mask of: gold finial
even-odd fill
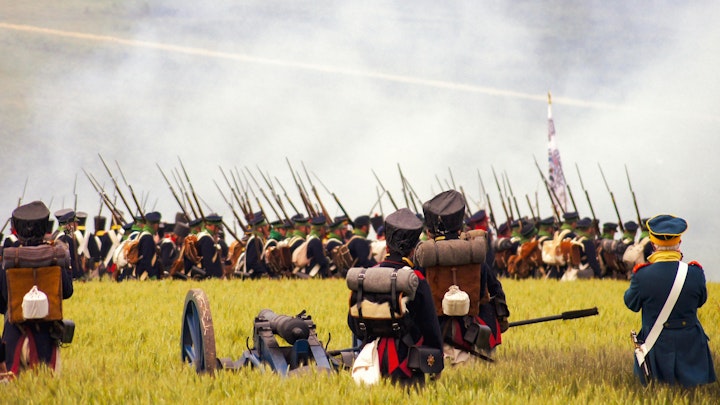
[[[551,93],[552,92],[548,91],[548,104],[551,105],[552,103],[552,98]]]

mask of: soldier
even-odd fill
[[[338,254],[337,249],[344,245],[344,240],[342,234],[341,236],[343,230],[342,225],[343,222],[336,219],[333,223],[329,225],[325,246],[327,256],[332,259],[328,271],[330,275],[345,276],[339,272],[346,272],[347,268],[338,269],[338,263],[334,262],[339,259],[334,256]]]
[[[495,251],[493,247],[493,242],[495,239],[492,234],[488,225],[488,218],[485,210],[481,209],[465,220],[468,230],[482,230],[486,232],[487,238],[487,246],[486,263],[491,270],[496,271],[495,267]]]
[[[251,234],[246,243],[244,261],[245,274],[249,275],[251,279],[256,279],[268,274],[268,269],[264,261],[265,251],[265,239],[269,234],[269,227],[262,212],[256,212],[252,218],[247,222],[251,228]]]
[[[106,217],[98,215],[93,218],[94,228],[94,232],[87,235],[87,250],[89,257],[87,264],[88,276],[91,279],[100,277],[104,271],[104,267],[102,267],[102,237],[105,235]]]
[[[327,233],[326,223],[326,219],[324,215],[320,214],[313,218],[311,222],[312,226],[307,241],[308,241],[307,254],[310,261],[306,268],[306,273],[313,277],[318,276],[322,278],[326,278],[330,276],[329,267],[329,261],[327,257],[323,243]]]
[[[471,351],[477,354],[477,350],[484,350],[489,355],[502,340],[501,335],[509,326],[508,320],[509,312],[501,283],[489,269],[484,261],[480,263],[457,263],[458,256],[452,254],[447,260],[453,260],[455,267],[465,267],[464,271],[455,273],[460,289],[476,291],[478,295],[471,298],[471,308],[477,302],[477,307],[470,309],[465,316],[450,316],[445,313],[444,308],[435,308],[441,314],[439,319],[445,342],[448,346],[445,353],[455,363],[467,360]],[[465,208],[463,195],[452,189],[438,195],[423,204],[423,209],[429,236],[433,238],[436,251],[440,251],[440,243],[457,243],[463,223]],[[488,334],[481,337],[479,333],[469,342],[464,338],[469,329],[488,329]],[[428,272],[428,279],[432,281],[437,276],[439,281],[442,273],[451,270],[441,264],[431,271],[435,274],[431,277]],[[479,273],[479,278],[474,278],[474,273]],[[443,292],[434,290],[434,295]],[[425,266],[424,262],[419,262],[419,266]]]
[[[538,247],[539,243],[537,237],[537,229],[532,222],[527,222],[523,224],[520,234],[520,239],[518,243],[517,253],[509,258],[509,264],[508,271],[512,277],[516,278],[539,277],[540,273],[538,269],[542,263],[540,251]]]
[[[637,235],[638,224],[633,221],[629,221],[623,224],[624,232],[622,238],[623,243],[629,246],[635,243],[636,233]]]
[[[9,261],[3,263],[0,273],[0,310],[5,316],[5,321],[2,338],[4,344],[5,366],[16,375],[20,372],[25,365],[32,367],[39,362],[47,364],[54,371],[59,364],[59,343],[55,332],[58,326],[58,322],[39,319],[22,319],[27,313],[20,317],[21,321],[13,321],[9,309],[18,310],[13,308],[9,293],[13,288],[17,288],[10,276],[10,268],[14,265]],[[12,214],[13,228],[17,230],[18,240],[15,244],[17,257],[22,257],[21,248],[30,246],[34,247],[36,255],[44,247],[53,250],[44,240],[50,213],[47,207],[40,200],[17,207]],[[62,287],[56,305],[60,305],[61,300],[70,298],[73,294],[73,287],[71,271],[66,265],[60,267],[59,276]],[[49,243],[60,246],[64,254],[59,259],[65,263],[69,262],[70,253],[67,247],[60,241],[54,240]],[[14,296],[22,297],[27,291],[13,291]],[[45,271],[43,277],[53,277],[53,273]],[[39,285],[43,280],[35,280]],[[67,224],[68,218],[62,218]],[[59,262],[56,256],[55,263]],[[52,294],[49,290],[47,294]]]
[[[86,278],[89,274],[88,270],[90,257],[87,247],[89,240],[88,234],[86,226],[88,214],[79,210],[76,214],[76,220],[77,222],[75,231],[73,233],[77,249],[78,265],[82,273],[82,277]]]
[[[595,277],[600,279],[601,275],[601,271],[597,256],[597,252],[595,246],[593,233],[594,231],[592,220],[589,218],[585,217],[575,223],[575,229],[576,236],[574,240],[582,245],[581,251],[580,264],[577,274],[577,278],[582,278],[582,279]]]
[[[214,212],[205,217],[204,226],[202,230],[198,233],[197,246],[198,253],[201,258],[201,267],[205,272],[206,277],[222,278],[224,274],[223,271],[221,257],[221,248],[218,244],[218,234],[222,226],[222,217]]]
[[[637,338],[647,350],[644,358],[654,379],[662,383],[689,387],[716,382],[716,376],[706,334],[697,316],[697,309],[703,306],[708,299],[705,275],[702,267],[696,262],[683,263],[680,249],[681,235],[687,230],[687,224],[684,219],[670,215],[658,215],[647,221],[650,239],[655,251],[649,258],[649,263],[637,265],[634,269],[630,284],[624,295],[624,302],[629,309],[635,312],[642,310],[642,327]],[[648,382],[635,360],[634,371],[644,385]],[[657,319],[665,312],[666,304],[670,307],[669,315],[661,320]],[[676,281],[681,288],[674,293]]]
[[[361,267],[371,267],[377,264],[372,255],[370,243],[367,239],[370,226],[370,216],[364,215],[355,219],[354,223],[353,236],[348,240],[347,245],[354,262],[354,266]]]
[[[150,279],[154,280],[158,278],[160,274],[160,264],[157,257],[158,247],[155,239],[157,235],[162,215],[158,212],[150,212],[145,215],[145,224],[139,236],[138,243],[138,252],[139,258],[135,268],[135,277],[141,280]]]
[[[60,240],[67,244],[70,252],[70,269],[73,279],[80,279],[83,275],[83,274],[79,266],[79,259],[77,253],[76,242],[73,236],[76,229],[76,222],[75,211],[69,208],[65,208],[53,213],[58,221],[58,227],[54,234],[52,239],[56,241]]]
[[[387,255],[379,266],[399,269],[407,266],[415,270],[419,283],[413,300],[407,302],[407,313],[405,317],[411,318],[407,325],[409,330],[403,331],[408,335],[409,339],[393,337],[369,336],[364,342],[370,342],[379,337],[377,347],[379,358],[381,375],[401,384],[424,384],[425,376],[421,371],[408,368],[408,354],[411,345],[425,346],[440,350],[442,349],[441,329],[437,318],[430,288],[422,273],[414,265],[412,259],[419,237],[423,230],[423,224],[408,208],[403,208],[387,216],[385,220]],[[358,330],[357,324],[348,316],[348,324],[355,335],[360,336],[362,331]]]
[[[306,237],[310,230],[309,219],[305,217],[301,214],[297,214],[291,218],[292,222],[293,222],[294,230],[288,242],[290,249],[291,253],[300,246],[304,242]]]

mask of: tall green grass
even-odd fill
[[[238,358],[246,348],[246,340],[251,337],[253,319],[262,308],[269,308],[280,314],[294,315],[305,309],[314,318],[319,336],[332,349],[349,347],[351,338],[346,323],[348,293],[343,280],[249,281],[180,282],[174,281],[113,283],[107,282],[76,283],[74,296],[65,302],[64,313],[77,324],[74,342],[61,353],[63,369],[59,377],[54,377],[46,370],[25,374],[12,383],[0,387],[1,403],[398,403],[405,401],[412,403],[588,403],[717,403],[720,393],[719,383],[690,390],[660,386],[643,388],[632,375],[632,354],[629,331],[640,327],[640,316],[626,309],[621,298],[628,282],[598,280],[563,283],[541,280],[503,280],[513,321],[551,315],[574,309],[598,306],[599,316],[515,327],[506,332],[492,364],[481,361],[446,369],[439,380],[418,391],[408,391],[385,382],[372,388],[358,387],[347,372],[329,374],[312,372],[307,375],[282,378],[268,370],[246,369],[237,372],[219,371],[214,377],[198,375],[180,360],[180,333],[184,298],[189,288],[202,288],[208,295],[212,312],[218,357]],[[720,303],[720,284],[708,284],[710,299],[700,312],[719,371]]]

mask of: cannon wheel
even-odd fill
[[[182,325],[181,348],[182,362],[192,363],[198,373],[206,373],[213,374],[217,366],[216,352],[214,331],[208,298],[202,289],[190,289],[187,294],[185,300],[183,319]]]

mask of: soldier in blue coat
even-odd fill
[[[198,235],[197,249],[198,253],[201,257],[201,267],[205,272],[207,277],[222,278],[224,274],[223,271],[221,257],[221,248],[218,244],[218,234],[222,226],[222,217],[214,212],[205,217],[204,226],[202,230]]]
[[[159,275],[160,264],[158,259],[157,250],[157,244],[155,240],[155,235],[157,234],[162,215],[158,212],[150,212],[145,215],[145,220],[144,225],[139,237],[138,246],[139,260],[136,265],[135,276],[140,279],[157,279]]]
[[[646,357],[653,379],[664,383],[691,387],[716,381],[716,376],[706,334],[697,316],[697,311],[707,300],[706,282],[703,269],[697,262],[689,262],[686,278],[680,294],[655,344],[649,351]],[[647,220],[647,226],[655,252],[648,258],[650,262],[636,266],[629,287],[624,296],[625,305],[631,310],[637,312],[642,310],[642,328],[638,335],[639,341],[644,341],[654,324],[668,298],[677,273],[682,254],[680,250],[681,235],[688,227],[684,219],[669,215],[659,215]],[[635,374],[639,376],[643,384],[648,383],[635,360]]]

